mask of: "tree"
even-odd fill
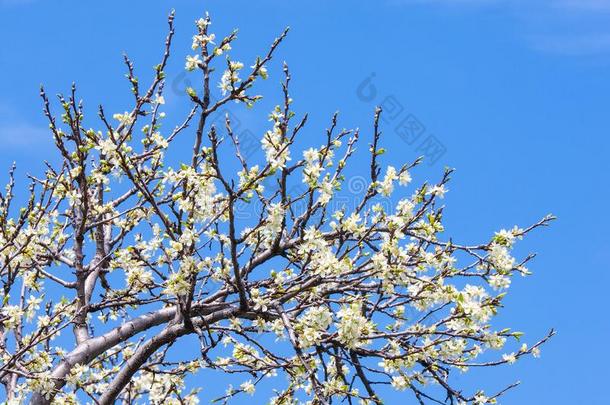
[[[130,59],[124,57],[134,99],[131,111],[109,117],[99,108],[101,131],[88,129],[73,85],[69,97],[59,96],[61,119],[56,118],[44,88],[40,92],[61,164],[49,165],[43,177],[30,176],[29,200],[18,210],[14,210],[14,166],[5,193],[0,195],[0,266],[2,305],[0,320],[0,377],[9,403],[75,403],[80,399],[100,403],[197,403],[198,389],[183,380],[199,370],[247,376],[218,401],[225,402],[238,395],[253,394],[263,378],[280,374],[288,379],[276,379],[271,404],[293,404],[308,397],[312,404],[327,404],[342,398],[365,404],[382,404],[379,387],[389,386],[413,396],[420,403],[492,403],[516,383],[497,393],[463,392],[449,376],[472,367],[493,367],[539,353],[539,348],[554,332],[530,346],[517,343],[522,334],[508,329],[496,330],[490,326],[514,274],[529,275],[525,265],[533,256],[518,261],[509,253],[516,240],[553,219],[551,215],[528,227],[499,231],[486,242],[468,247],[445,238],[440,205],[452,170],[446,170],[439,183],[420,185],[390,208],[383,204],[396,188],[410,185],[412,169],[422,160],[382,170],[379,121],[382,109],[375,110],[366,187],[356,207],[332,204],[345,181],[344,170],[355,152],[360,132],[338,129],[335,114],[320,147],[307,149],[300,156],[290,152],[308,117],[296,121],[291,105],[289,68],[283,64],[282,101],[269,115],[271,127],[260,139],[266,158],[255,166],[244,157],[228,116],[222,127],[210,123],[210,116],[230,101],[252,106],[262,97],[251,93],[254,83],[267,77],[266,67],[288,30],[273,42],[265,56],[256,59],[246,75],[244,65],[229,57],[236,31],[217,42],[207,15],[197,21],[192,47],[196,55],[186,57],[186,70],[199,79],[199,87],[187,89],[191,110],[173,130],[163,130],[163,93],[174,28],[172,12],[163,57],[148,88],[143,89]],[[175,168],[163,163],[177,136],[195,138],[190,158]],[[174,351],[174,345],[190,334],[200,342],[195,351]],[[230,173],[222,149],[232,149],[239,172]],[[214,98],[214,66],[222,68],[219,98]],[[254,212],[261,207],[255,220],[239,218],[239,212]],[[493,354],[507,344],[517,345],[511,353]],[[303,185],[299,193],[289,186],[295,181]]]

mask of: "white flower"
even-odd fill
[[[444,184],[442,185],[437,185],[433,186],[428,190],[427,194],[437,196],[443,199],[445,194],[448,190],[445,188]]]
[[[161,105],[165,104],[165,100],[163,96],[159,95],[156,95],[154,102],[157,104]]]
[[[261,76],[265,81],[268,77],[268,72],[266,67],[264,66],[260,66],[258,69],[258,75]],[[252,65],[251,68],[254,69],[255,69],[257,65]]]
[[[304,159],[309,163],[317,162],[319,153],[318,150],[317,150],[313,148],[309,148],[303,152]]]
[[[537,347],[533,347],[535,348],[532,348],[531,352],[532,354],[535,358],[539,358],[540,356],[540,349]]]
[[[49,372],[44,372],[46,373],[38,374],[35,378],[28,381],[29,388],[33,391],[37,391],[43,394],[44,398],[48,400],[50,399],[55,389],[55,384]]]
[[[386,173],[384,179],[379,185],[378,190],[382,195],[387,197],[391,195],[394,189],[394,182],[398,177],[396,169],[392,166],[387,166]]]
[[[159,132],[155,132],[152,136],[152,140],[156,143],[155,144],[164,149],[168,148],[169,144],[169,141],[162,136]]]
[[[374,325],[366,318],[362,315],[362,302],[356,301],[348,306],[343,306],[336,315],[341,319],[337,325],[338,340],[349,348],[351,349],[361,347],[368,343],[365,337],[373,331]]]
[[[319,159],[319,151],[313,148],[311,148],[303,152],[303,156],[305,160],[305,165],[303,169],[303,176],[302,181],[312,187],[315,187],[321,174],[324,169],[320,164]]]
[[[274,122],[273,130],[267,131],[264,135],[261,141],[262,147],[265,152],[267,162],[271,165],[272,169],[278,169],[284,167],[287,161],[291,161],[290,154],[287,142],[287,139],[284,138],[281,130],[279,121]]]
[[[285,211],[281,203],[273,203],[267,208],[268,215],[266,219],[265,223],[262,228],[261,233],[265,247],[270,247],[277,237],[281,231],[284,218],[285,214]]]
[[[229,69],[225,70],[221,78],[219,85],[223,95],[225,94],[233,88],[235,84],[241,81],[238,72],[244,67],[243,63],[236,61],[230,61],[229,64]]]
[[[502,356],[503,360],[509,363],[509,364],[513,364],[516,362],[517,358],[515,354],[513,353],[509,353],[511,354],[505,354]]]
[[[172,294],[176,296],[179,296],[188,292],[190,288],[189,275],[192,271],[192,268],[189,260],[185,259],[178,272],[171,273],[166,283],[165,293]]]
[[[115,144],[112,140],[113,139],[107,138],[109,139],[105,139],[98,141],[96,148],[97,149],[103,154],[107,156],[111,156],[117,149],[116,145]]]
[[[199,55],[190,56],[190,55],[186,57],[186,61],[185,68],[188,71],[192,71],[196,69],[199,65],[201,61]]]
[[[207,44],[209,43],[214,44],[215,34],[212,34],[208,35],[195,35],[193,36],[192,49],[195,50],[199,48],[200,46],[203,47]]]
[[[413,209],[415,205],[410,199],[404,198],[406,199],[401,199],[398,203],[396,208],[397,214],[403,217],[410,218],[413,216]]]
[[[321,183],[320,188],[320,196],[318,200],[318,202],[322,205],[326,205],[331,199],[333,195],[333,185],[330,181],[326,180],[325,180]]]
[[[21,317],[23,314],[23,312],[18,305],[7,305],[0,311],[5,318],[3,324],[8,329],[12,329],[20,323]]]
[[[126,112],[122,114],[118,113],[114,114],[113,117],[115,120],[119,121],[120,124],[125,126],[130,125],[133,121],[133,119],[130,113],[126,111]]]
[[[479,392],[481,393],[477,393],[474,398],[474,404],[479,405],[487,404],[489,400],[490,399],[483,394],[485,393]]]
[[[250,379],[240,385],[240,388],[245,392],[251,395],[253,395],[255,392],[255,386]]]
[[[196,25],[197,25],[199,29],[203,30],[204,29],[209,25],[211,25],[211,21],[209,19],[206,12],[206,18],[201,18],[196,21]]]
[[[126,272],[126,282],[128,286],[137,292],[144,290],[146,286],[152,284],[153,278],[151,271],[145,269],[141,267],[130,267]]]
[[[494,243],[491,246],[489,254],[489,260],[494,267],[500,272],[506,273],[513,269],[515,265],[515,259],[510,256],[508,249],[504,246]]]
[[[253,309],[254,311],[258,311],[267,312],[268,310],[268,305],[270,305],[271,301],[272,300],[268,297],[262,296],[262,295],[259,289],[255,288],[253,289],[252,289],[250,293],[253,301],[255,305],[254,305]]]
[[[216,47],[214,50],[214,54],[217,56],[221,55],[224,52],[232,49],[230,43],[226,43],[220,47]]]
[[[27,305],[26,318],[28,321],[32,320],[38,309],[40,309],[40,303],[41,303],[43,299],[39,297],[36,297],[32,295],[31,294],[27,301]]]
[[[408,185],[411,181],[412,179],[410,175],[407,170],[406,170],[402,172],[399,177],[399,184],[402,186]]]
[[[391,384],[394,389],[401,391],[405,390],[410,387],[410,381],[406,376],[402,375],[397,375],[399,376],[393,376],[392,379]]]
[[[510,286],[511,282],[510,278],[506,276],[496,274],[489,277],[489,281],[490,287],[491,285],[494,290],[499,290],[506,289]]]
[[[503,229],[495,233],[493,240],[496,243],[510,248],[514,242],[516,238],[522,239],[523,230],[516,226],[511,230],[507,230]]]
[[[299,320],[299,329],[303,329],[300,335],[299,344],[303,349],[320,343],[324,332],[325,332],[332,323],[332,313],[327,307],[322,306],[320,307],[310,307],[307,311]]]
[[[358,236],[364,232],[366,226],[359,224],[361,218],[359,214],[354,211],[342,224],[342,229],[350,233],[354,234]]]

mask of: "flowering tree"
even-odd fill
[[[222,128],[210,124],[209,116],[231,101],[253,106],[261,97],[251,93],[255,81],[268,77],[266,67],[286,32],[274,41],[266,55],[256,59],[246,74],[243,64],[229,58],[235,32],[218,41],[210,31],[210,16],[198,20],[186,69],[199,77],[199,88],[189,88],[190,112],[173,130],[162,130],[165,73],[174,32],[172,13],[164,53],[149,87],[143,90],[130,60],[125,58],[135,103],[129,112],[108,118],[103,108],[98,109],[102,130],[87,129],[74,86],[69,97],[58,96],[62,116],[57,120],[44,89],[41,94],[60,162],[41,177],[31,176],[30,198],[19,210],[14,209],[14,168],[0,200],[0,265],[2,308],[0,314],[0,378],[9,404],[78,403],[198,403],[199,384],[187,384],[184,379],[200,370],[243,377],[218,400],[224,403],[239,395],[253,394],[265,377],[284,376],[274,380],[270,404],[328,404],[339,399],[366,404],[382,404],[382,392],[390,386],[421,403],[492,403],[509,388],[496,393],[466,392],[455,385],[453,374],[474,367],[494,367],[533,354],[554,332],[532,345],[517,343],[522,334],[508,329],[495,330],[491,324],[514,274],[529,275],[525,265],[533,256],[518,261],[509,254],[514,241],[553,219],[550,215],[530,227],[502,230],[480,245],[465,246],[443,238],[442,209],[436,202],[444,195],[451,171],[447,169],[439,183],[417,186],[390,208],[379,202],[392,194],[397,186],[408,186],[417,161],[398,168],[380,166],[380,109],[376,110],[370,141],[367,186],[357,205],[349,209],[331,204],[345,180],[343,172],[356,149],[359,131],[338,130],[335,114],[321,144],[296,155],[290,149],[306,122],[306,116],[297,122],[291,107],[289,67],[283,65],[282,102],[268,115],[272,126],[260,139],[266,158],[256,165],[244,158],[228,117]],[[163,163],[176,137],[193,137],[191,158],[174,168]],[[222,149],[232,148],[239,171],[233,177],[219,156]],[[220,98],[212,97],[214,64],[221,66]],[[197,350],[172,350],[190,334]],[[255,212],[261,206],[254,220],[240,219],[237,211]],[[287,186],[294,178],[305,186],[296,194]],[[517,345],[495,355],[506,345]]]

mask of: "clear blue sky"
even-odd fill
[[[7,168],[16,159],[21,173],[42,171],[41,160],[49,158],[52,145],[41,111],[37,88],[43,82],[51,94],[67,90],[74,80],[93,116],[97,103],[104,103],[112,113],[127,110],[129,97],[120,54],[126,50],[143,73],[157,62],[165,29],[165,17],[173,5],[177,13],[177,35],[170,77],[180,72],[189,46],[193,20],[207,10],[214,16],[214,32],[223,33],[239,26],[238,55],[251,62],[287,24],[293,29],[275,61],[289,61],[294,79],[292,92],[297,110],[312,114],[308,133],[314,145],[334,110],[342,111],[342,126],[369,129],[375,103],[393,103],[397,117],[384,125],[387,164],[417,157],[419,144],[433,138],[447,151],[434,163],[416,172],[416,179],[439,178],[445,165],[457,168],[446,199],[446,232],[464,242],[486,241],[495,230],[517,224],[526,226],[549,212],[559,217],[552,227],[540,230],[521,243],[520,252],[536,251],[539,255],[530,266],[535,276],[514,281],[498,322],[525,331],[530,342],[554,326],[559,334],[543,348],[541,359],[524,361],[487,374],[461,377],[466,385],[493,386],[521,379],[523,385],[503,398],[503,404],[607,404],[610,329],[608,313],[610,245],[608,208],[610,164],[610,0],[490,0],[266,1],[107,1],[101,2],[0,0],[0,168]],[[397,134],[394,127],[411,113],[426,130],[410,145]],[[256,114],[238,115],[244,128],[260,134],[266,124],[263,109]],[[182,111],[183,97],[168,93],[167,113]],[[265,93],[270,106],[278,95],[276,74]],[[216,381],[202,381],[204,390],[212,389]],[[387,404],[404,404],[397,394]],[[359,88],[364,80],[372,77],[371,87]]]

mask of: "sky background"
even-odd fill
[[[427,153],[429,160],[413,173],[416,181],[440,179],[444,166],[457,168],[445,199],[446,233],[464,244],[485,241],[497,230],[518,224],[525,227],[551,212],[560,218],[551,227],[539,230],[520,243],[518,253],[538,252],[530,267],[533,277],[515,279],[497,323],[524,331],[530,343],[555,327],[559,334],[543,347],[541,359],[528,359],[492,372],[461,376],[465,387],[494,388],[520,379],[523,385],[503,397],[502,404],[608,404],[610,320],[607,313],[610,251],[608,205],[610,74],[610,0],[446,0],[312,1],[308,2],[252,1],[107,1],[101,2],[0,0],[0,167],[4,171],[16,160],[21,180],[26,172],[43,173],[43,159],[53,160],[52,143],[42,112],[38,89],[43,83],[51,94],[67,91],[74,80],[90,113],[89,127],[101,128],[94,118],[95,108],[101,102],[111,113],[127,110],[130,99],[121,54],[128,53],[145,79],[159,59],[169,10],[175,6],[177,31],[169,73],[166,111],[168,116],[184,111],[186,100],[182,93],[188,79],[181,75],[185,55],[189,53],[193,21],[209,9],[218,37],[238,26],[241,36],[234,48],[238,59],[251,63],[287,25],[292,31],[275,58],[275,72],[283,59],[291,66],[296,111],[310,113],[306,143],[318,145],[333,111],[341,111],[340,127],[361,127],[364,137],[370,133],[374,106],[382,103],[387,111],[384,129],[385,163],[396,164]],[[267,128],[266,113],[280,98],[277,73],[262,87],[268,100],[252,112],[235,112],[242,129],[261,135]],[[406,140],[398,128],[405,119],[419,123],[420,131]],[[411,403],[413,397],[394,394],[387,404]],[[203,390],[218,390],[218,380],[201,379]],[[437,154],[424,147],[432,142]],[[248,397],[234,403],[254,403]]]

